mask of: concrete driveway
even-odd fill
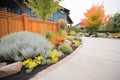
[[[83,46],[79,50],[74,57],[73,57],[68,61],[62,64],[62,65],[48,73],[40,77],[33,78],[36,80],[120,80],[120,40],[116,39],[112,39],[98,38],[88,38],[84,37],[82,38],[83,42]],[[31,80],[33,80],[32,78]]]

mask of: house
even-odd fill
[[[20,14],[25,13],[29,15],[29,17],[38,19],[39,17],[34,15],[34,14],[31,9],[26,6],[25,5],[23,2],[23,0],[0,0],[0,10],[3,11],[9,12],[17,14],[18,14],[22,15]],[[73,22],[70,17],[69,14],[70,14],[70,10],[67,9],[61,6],[60,5],[60,10],[57,11],[52,14],[54,15],[51,15],[49,21],[57,22],[60,18],[66,19],[68,22],[68,24],[72,24]]]

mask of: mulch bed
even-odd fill
[[[46,65],[37,66],[35,69],[34,67],[33,71],[29,74],[28,74],[24,71],[27,70],[23,67],[21,71],[14,75],[8,76],[9,77],[0,78],[0,80],[27,80],[39,72],[47,68],[53,64],[48,64]],[[68,55],[65,55],[61,57],[60,60],[61,60],[67,56]]]
[[[2,78],[0,78],[0,80],[27,80],[34,76],[39,72],[51,66],[52,65],[54,64],[45,64],[47,65],[43,65],[37,66],[37,67],[33,69],[33,71],[29,74],[26,73],[26,69],[23,67],[20,72],[16,73],[16,74],[6,77]],[[60,56],[59,61],[63,59],[69,55],[70,54],[63,54],[65,55],[61,57]],[[4,61],[8,63],[6,64],[9,64],[13,62],[14,61],[8,61],[10,62]],[[77,47],[74,47],[73,50],[74,51]]]

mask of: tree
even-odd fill
[[[40,17],[41,20],[45,20],[44,21],[49,19],[50,15],[54,13],[58,8],[59,7],[58,4],[63,0],[26,0],[28,1],[25,0],[24,1],[28,8],[29,6],[30,10],[31,8],[34,13],[35,11],[35,15]]]
[[[95,30],[99,29],[99,27],[103,26],[110,21],[108,20],[109,16],[106,16],[104,12],[104,6],[102,5],[95,5],[97,6],[93,5],[90,9],[91,10],[88,10],[85,14],[84,12],[85,18],[81,20],[80,25],[81,25],[87,29],[85,30],[91,31],[89,32],[97,31]]]
[[[107,24],[106,23],[105,30],[111,30],[115,31],[116,30],[120,30],[120,13],[118,13],[114,14],[114,15],[110,17],[111,22]]]
[[[112,22],[110,23],[112,24],[114,29],[116,30],[120,30],[120,13],[116,13],[113,17],[111,17]]]
[[[40,17],[41,20],[44,20],[44,24],[43,25],[44,29],[44,33],[46,31],[45,28],[46,24],[45,26],[45,21],[49,19],[50,15],[51,15],[58,9],[59,5],[58,4],[63,0],[26,0],[28,1],[24,0],[25,4],[31,9],[32,9],[32,10],[35,14],[35,15]]]
[[[105,29],[103,30],[110,31],[114,30],[112,22],[110,23],[109,23],[105,25]]]

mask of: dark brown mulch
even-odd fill
[[[42,66],[39,66],[34,69],[30,74],[28,74],[24,71],[27,69],[23,68],[22,69],[19,73],[18,73],[14,75],[9,76],[4,78],[0,78],[0,80],[27,80],[31,77],[33,76],[40,71],[50,66],[51,65],[46,65]]]
[[[0,78],[0,80],[27,80],[42,70],[47,68],[53,64],[49,64],[47,65],[43,65],[39,66],[34,69],[33,70],[30,74],[28,74],[24,71],[27,69],[23,68],[22,69],[19,73],[18,73],[14,75],[8,76],[9,77]],[[66,55],[62,57],[61,56],[60,60],[66,57],[68,55]]]
[[[12,75],[7,77],[4,77],[4,78],[0,78],[0,80],[28,80],[29,78],[33,77],[33,76],[39,72],[47,68],[53,64],[41,65],[41,66],[36,67],[35,69],[33,69],[33,71],[30,74],[28,74],[25,72],[27,70],[23,67],[22,70],[18,73],[14,75]],[[65,58],[65,57],[68,56],[69,54],[66,54],[63,56],[59,58],[59,61]],[[9,61],[9,62],[7,62],[8,64],[12,63],[13,61]],[[77,47],[73,47],[73,50],[75,50]],[[6,62],[6,61],[5,61]]]

